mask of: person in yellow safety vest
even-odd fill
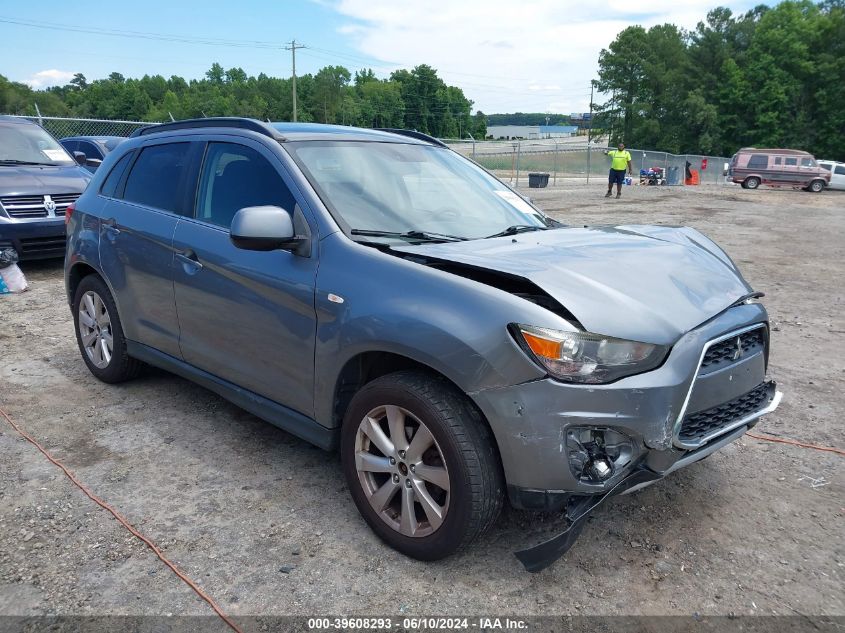
[[[630,175],[632,175],[632,162],[631,154],[625,150],[624,143],[619,143],[617,150],[611,150],[606,153],[612,160],[609,172],[608,190],[605,197],[611,197],[614,182],[617,187],[617,199],[621,197],[621,191],[626,171]]]

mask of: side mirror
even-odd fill
[[[273,206],[244,207],[236,213],[232,221],[230,229],[230,239],[236,247],[244,250],[269,251],[278,249],[296,251],[309,240],[307,236],[296,234],[290,213],[279,207]]]
[[[87,158],[85,152],[75,151],[74,150],[73,155],[77,163],[82,166],[86,165]]]
[[[102,163],[101,159],[92,158],[88,158],[85,164],[86,168],[93,172],[97,170]]]

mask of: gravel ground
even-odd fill
[[[845,615],[845,501],[842,456],[747,438],[639,493],[616,499],[595,513],[573,550],[540,574],[525,573],[511,552],[552,534],[563,525],[560,518],[506,511],[493,531],[466,553],[431,565],[412,561],[383,546],[361,520],[346,490],[337,456],[312,447],[182,379],[156,370],[120,387],[101,384],[91,376],[80,359],[64,294],[61,262],[25,264],[31,291],[0,298],[0,405],[100,495],[152,539],[232,615],[261,614],[486,614],[561,615],[672,614]],[[842,448],[845,374],[844,256],[845,194],[742,190],[734,187],[626,188],[623,200],[604,200],[601,187],[530,190],[539,205],[569,224],[632,223],[684,224],[696,227],[726,248],[755,288],[765,292],[773,327],[771,373],[786,394],[780,409],[756,427],[761,432]],[[40,454],[0,419],[0,614],[208,614],[211,610],[106,512],[97,507]]]

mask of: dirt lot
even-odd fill
[[[347,492],[337,457],[312,447],[179,378],[157,371],[122,386],[102,385],[91,376],[80,359],[63,290],[61,262],[25,265],[31,292],[0,298],[0,405],[99,494],[149,536],[231,614],[605,614],[845,614],[845,459],[833,454],[747,438],[639,493],[613,500],[594,515],[575,547],[552,567],[536,575],[524,572],[511,551],[540,541],[562,525],[560,519],[507,511],[491,534],[465,554],[432,565],[411,561],[382,545],[360,519]],[[727,249],[755,288],[765,292],[773,326],[771,373],[786,394],[780,409],[756,427],[761,432],[842,448],[845,375],[845,194],[740,190],[732,187],[626,188],[623,200],[604,200],[601,187],[531,191],[539,205],[570,224],[631,223],[685,224],[700,229]],[[109,515],[80,493],[54,466],[0,419],[0,614],[208,614],[210,609]]]

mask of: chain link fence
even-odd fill
[[[606,181],[610,160],[605,153],[609,148],[596,144],[588,145],[582,136],[563,139],[496,141],[480,141],[443,139],[451,148],[471,158],[515,187],[528,187],[529,173],[549,173],[549,185],[556,186],[585,185]],[[628,148],[633,162],[633,184],[655,184],[671,186],[684,185],[687,181],[687,166],[698,173],[698,181],[702,184],[725,184],[724,168],[729,159],[722,157],[699,155],[682,155]],[[158,123],[137,121],[31,116],[18,116],[39,124],[59,139],[71,136],[128,136],[138,128]],[[655,167],[661,170],[658,177],[640,175]]]
[[[10,115],[23,119],[29,120],[40,125],[58,139],[74,136],[118,136],[127,137],[138,128],[157,124],[152,122],[74,118],[70,118],[43,116],[28,116]]]
[[[527,186],[530,172],[549,174],[549,185],[559,186],[582,185],[606,181],[611,159],[605,154],[611,148],[588,143],[556,142],[552,140],[491,141],[447,140],[445,142],[453,149],[469,157],[511,184],[520,187]],[[699,184],[725,184],[725,166],[729,159],[724,157],[690,154],[682,155],[628,148],[632,158],[633,176],[631,184],[679,186],[693,183],[695,178],[688,178],[687,168],[696,173]]]

